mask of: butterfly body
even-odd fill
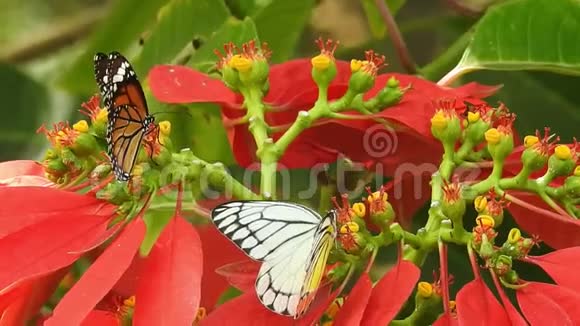
[[[217,206],[212,213],[212,219],[220,231],[246,253],[249,257],[262,263],[255,285],[257,296],[265,307],[279,314],[298,318],[306,312],[314,298],[323,276],[327,258],[336,237],[336,214],[331,210],[326,216],[322,217],[312,210],[304,206],[289,203],[266,201],[236,201]]]
[[[138,152],[142,141],[145,134],[150,131],[150,126],[154,124],[154,118],[150,115],[143,90],[131,65],[126,58],[117,52],[112,52],[108,55],[97,53],[94,58],[95,77],[103,99],[104,104],[108,111],[108,120],[106,140],[108,147],[108,154],[116,178],[121,181],[126,181],[130,179],[132,169],[136,161]]]

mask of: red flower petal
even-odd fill
[[[201,326],[214,325],[241,325],[264,326],[270,326],[274,325],[278,326],[293,325],[295,321],[293,318],[282,316],[270,311],[262,305],[256,295],[255,291],[250,291],[223,304],[217,308],[204,319],[201,322]]]
[[[254,291],[255,283],[257,276],[259,270],[261,266],[261,263],[252,260],[246,259],[247,260],[240,261],[225,265],[217,269],[215,272],[220,275],[226,278],[227,281],[233,286],[239,289],[244,292]]]
[[[201,306],[209,310],[213,309],[220,295],[227,289],[229,285],[225,278],[215,272],[216,269],[228,263],[249,258],[228,239],[221,234],[214,225],[207,225],[198,227],[198,231],[201,239],[204,256],[202,283],[202,297]]]
[[[372,283],[367,273],[363,273],[353,288],[336,316],[335,316],[333,325],[340,326],[359,325],[364,314],[367,304],[372,292]]]
[[[580,294],[580,280],[576,274],[580,269],[580,247],[573,247],[555,251],[542,256],[530,256],[526,257],[525,261],[533,263],[540,266],[558,285],[571,289]]]
[[[94,215],[104,215],[111,214],[114,206],[90,196],[75,193],[52,188],[40,187],[0,187],[0,198],[2,198],[2,205],[0,205],[0,238],[17,231],[25,227],[42,221],[48,218],[54,218],[61,216],[77,215],[78,220],[84,215],[96,214]]]
[[[108,311],[98,310],[92,310],[87,316],[80,324],[82,326],[121,326],[122,324],[118,317],[113,313]]]
[[[136,304],[133,319],[135,325],[191,325],[195,319],[200,302],[201,294],[201,282],[203,267],[203,253],[201,247],[201,241],[194,227],[178,215],[164,229],[146,260],[142,275],[136,293]]]
[[[511,325],[508,317],[502,305],[498,302],[493,294],[487,287],[483,279],[479,278],[468,283],[458,292],[456,297],[457,317],[460,325]]]
[[[515,201],[507,208],[514,218],[520,228],[524,229],[528,234],[538,235],[540,239],[553,248],[558,249],[575,246],[580,246],[580,221],[567,216],[556,213],[543,202],[540,198],[533,194],[518,192],[511,192],[509,193],[519,201]]]
[[[577,308],[580,301],[580,294],[566,288],[550,284],[530,282],[526,286],[516,292],[518,303],[526,319],[533,325],[580,325],[580,312]]]
[[[381,279],[374,287],[362,320],[361,325],[385,325],[393,319],[414,289],[417,282],[420,276],[420,272],[419,268],[410,262],[400,259],[399,262],[386,274]]]
[[[44,177],[44,169],[41,164],[35,161],[27,160],[17,160],[13,161],[0,162],[0,180],[20,176],[37,176]]]
[[[150,71],[148,77],[150,87],[153,94],[158,101],[168,103],[193,103],[208,102],[235,105],[236,101],[236,95],[229,89],[224,84],[221,80],[212,78],[207,75],[184,66],[172,65],[159,65],[153,67]]]
[[[55,325],[61,326],[72,325],[78,325],[104,296],[105,296],[129,266],[143,239],[146,231],[145,224],[141,218],[137,218],[128,224],[120,234],[87,270],[78,282],[69,291],[61,300],[54,310],[53,315],[45,324],[46,326]]]
[[[32,277],[46,274],[72,264],[85,251],[94,247],[96,243],[103,243],[111,234],[106,228],[109,221],[108,217],[99,216],[64,215],[48,219],[36,224],[28,226],[16,232],[6,236],[0,240],[0,289],[5,289],[17,282]]]
[[[528,324],[524,318],[520,313],[513,305],[510,300],[506,295],[496,275],[492,275],[492,278],[494,278],[494,284],[496,285],[496,289],[499,295],[502,304],[510,321],[512,326],[527,326]]]
[[[36,317],[45,303],[53,294],[61,280],[69,270],[69,268],[65,268],[53,273],[25,281],[17,287],[16,293],[19,297],[12,297],[9,305],[4,311],[0,302],[0,307],[1,325],[24,325],[29,321]]]

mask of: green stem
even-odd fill
[[[451,45],[447,49],[447,50],[429,64],[420,69],[420,74],[429,80],[434,81],[439,79],[454,67],[459,61],[465,49],[471,40],[473,32],[473,28],[466,32]]]

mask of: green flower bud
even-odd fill
[[[564,189],[568,196],[572,198],[576,198],[580,197],[580,176],[574,175],[565,179],[564,185]]]
[[[77,157],[85,157],[89,156],[98,151],[98,145],[96,140],[94,136],[88,133],[80,133],[76,138],[73,145],[72,144],[71,149]]]
[[[521,158],[523,164],[525,168],[526,168],[530,171],[536,171],[541,169],[547,164],[548,160],[548,156],[544,155],[533,147],[530,147],[523,151]]]
[[[337,69],[334,57],[327,54],[320,54],[311,59],[312,69],[312,77],[314,81],[319,87],[323,88],[327,88],[337,75]]]
[[[442,143],[454,146],[461,135],[461,122],[455,111],[455,102],[445,100],[438,103],[439,108],[431,119],[431,131],[434,137],[442,142]]]
[[[554,150],[554,154],[549,157],[548,163],[548,167],[550,171],[555,177],[560,176],[567,176],[573,173],[576,166],[576,159],[575,155],[569,147],[565,145],[558,145]]]
[[[498,162],[502,162],[510,155],[514,148],[513,135],[510,129],[503,128],[492,128],[485,132],[485,138],[488,144],[487,148],[493,160]]]
[[[495,259],[494,264],[494,270],[496,274],[502,276],[511,271],[512,267],[512,259],[510,256],[504,255],[500,255]]]
[[[485,136],[485,132],[490,128],[490,124],[479,117],[479,113],[468,112],[468,123],[465,129],[464,134],[465,139],[469,139],[474,144],[479,144],[484,140]],[[473,122],[470,121],[473,120]]]

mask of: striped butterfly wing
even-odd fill
[[[325,272],[327,259],[334,245],[336,237],[336,212],[332,209],[323,219],[318,228],[316,234],[315,241],[308,260],[309,264],[306,270],[306,279],[301,290],[300,301],[297,310],[299,316],[304,314],[308,309],[315,297]]]
[[[143,90],[133,69],[127,59],[117,52],[112,52],[107,56],[101,53],[95,54],[95,76],[108,111],[107,141],[108,145],[108,152],[115,176],[118,180],[125,181],[129,180],[131,172],[135,163],[140,147],[143,138],[153,120],[149,113]]]
[[[318,235],[320,227],[324,222],[318,214],[310,209],[300,205],[280,202],[262,201],[249,201],[247,202],[232,202],[216,207],[212,213],[213,221],[221,232],[229,238],[251,258],[263,262],[256,280],[256,292],[261,302],[269,309],[277,313],[297,318],[309,307],[299,310],[302,290],[309,277],[312,253],[320,240]]]

